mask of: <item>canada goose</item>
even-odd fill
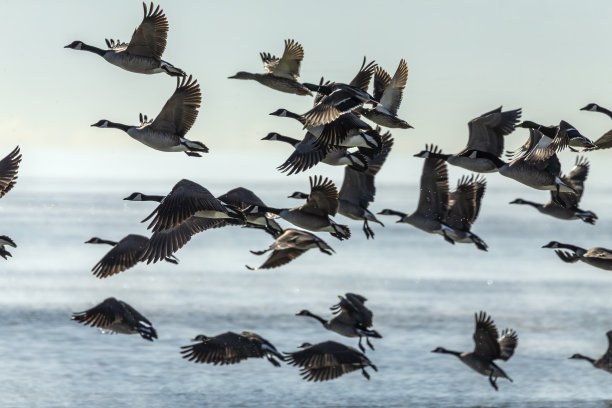
[[[584,182],[587,177],[589,169],[589,162],[583,157],[576,157],[575,166],[567,176],[562,176],[561,179],[575,190],[577,194],[567,193],[560,193],[561,200],[565,203],[565,206],[558,204],[555,194],[551,190],[551,200],[545,204],[541,204],[518,198],[509,204],[518,204],[529,205],[537,209],[540,213],[564,220],[571,220],[580,219],[586,223],[595,224],[595,220],[599,217],[591,211],[587,211],[577,208],[584,190]]]
[[[302,115],[304,122],[304,127],[322,125],[329,123],[335,120],[344,113],[349,112],[365,103],[377,105],[378,103],[367,91],[371,79],[377,64],[373,61],[367,64],[365,56],[362,65],[358,73],[349,85],[335,82],[317,85],[305,83],[303,85],[314,91],[318,92],[322,96],[311,110]]]
[[[334,341],[326,341],[316,344],[304,343],[300,346],[303,350],[291,353],[285,353],[285,361],[289,364],[294,366],[301,367],[300,372],[301,377],[305,380],[314,382],[332,380],[344,374],[360,369],[362,370],[362,375],[369,380],[371,376],[366,372],[365,368],[369,366],[378,372],[377,368],[364,354],[353,348]]]
[[[143,222],[153,218],[148,228],[154,230],[146,249],[141,258],[149,263],[165,259],[184,246],[196,233],[213,228],[229,225],[245,225],[245,215],[238,209],[230,205],[225,205],[218,200],[205,188],[200,185],[189,180],[184,179],[176,183],[168,196],[150,196],[139,193],[133,193],[123,200],[140,201],[156,201],[160,203],[156,208]]]
[[[473,338],[475,343],[474,351],[470,352],[459,352],[448,350],[442,347],[438,347],[431,351],[437,353],[452,354],[459,358],[462,362],[474,370],[481,374],[489,377],[489,382],[497,392],[498,388],[496,382],[499,377],[508,379],[512,383],[512,379],[493,361],[499,359],[506,361],[512,356],[518,343],[518,335],[514,330],[510,329],[503,330],[500,338],[494,322],[485,312],[481,311],[480,313],[475,313],[476,326]]]
[[[612,147],[612,129],[603,135],[594,142],[595,147],[592,149],[606,149]],[[609,110],[594,103],[591,103],[586,106],[580,109],[587,111],[593,111],[602,113],[612,118],[612,111]],[[586,150],[591,150],[590,148]]]
[[[268,53],[259,53],[266,71],[266,74],[252,73],[242,71],[228,78],[233,79],[254,80],[263,85],[282,92],[300,95],[312,95],[311,91],[306,87],[298,82],[300,66],[304,56],[303,46],[291,39],[285,41],[285,48],[282,56],[280,59]]]
[[[530,137],[520,150],[525,152],[509,163],[506,163],[499,158],[487,152],[477,151],[473,151],[467,152],[472,156],[478,158],[486,158],[498,168],[499,173],[503,176],[511,178],[530,187],[541,190],[549,190],[556,191],[556,198],[560,201],[559,193],[575,193],[574,189],[566,184],[560,177],[561,173],[561,165],[557,156],[552,149],[544,149],[540,153],[550,155],[546,159],[541,155],[536,158],[530,158],[531,152],[535,149],[543,135],[538,130],[530,129]]]
[[[345,297],[339,296],[340,302],[330,308],[333,312],[336,315],[328,321],[319,316],[314,314],[307,310],[302,310],[295,315],[300,316],[306,316],[311,317],[319,321],[326,329],[347,337],[359,337],[359,347],[363,352],[365,349],[361,343],[362,337],[366,337],[366,342],[371,349],[374,350],[373,345],[369,342],[369,337],[378,338],[383,338],[376,330],[371,330],[373,314],[364,304],[368,299],[358,294],[350,293],[346,293]]]
[[[591,248],[587,250],[573,245],[560,243],[556,241],[552,241],[542,247],[543,248],[556,248],[567,249],[575,253],[573,254],[558,249],[554,251],[562,261],[569,263],[574,263],[579,260],[598,268],[606,270],[612,270],[612,250],[604,248],[598,247]]]
[[[93,237],[84,243],[107,244],[114,247],[91,269],[95,277],[104,278],[117,274],[130,268],[140,261],[143,254],[149,243],[149,238],[141,235],[133,234],[129,234],[118,242]],[[169,263],[178,264],[178,259],[172,255],[163,259]]]
[[[481,203],[486,187],[486,180],[482,177],[472,177],[463,176],[458,182],[456,190],[450,193],[448,207],[444,219],[444,224],[450,228],[444,232],[455,242],[464,243],[474,243],[479,250],[487,251],[487,244],[479,237],[470,231],[472,225],[475,221],[479,214]]]
[[[276,168],[282,172],[290,171],[286,175],[296,174],[306,170],[321,162],[330,165],[344,165],[353,167],[358,171],[364,171],[367,167],[367,162],[365,156],[358,152],[349,152],[346,147],[333,147],[322,145],[316,143],[316,137],[308,131],[303,140],[299,140],[272,132],[261,140],[273,140],[285,142],[293,146],[295,150],[283,164]]]
[[[607,372],[612,374],[612,331],[607,331],[606,335],[608,339],[608,348],[605,354],[596,359],[596,360],[586,356],[579,354],[575,354],[568,358],[573,359],[582,359],[588,361],[596,368],[601,369]]]
[[[545,160],[552,154],[560,151],[567,147],[574,152],[578,151],[572,147],[578,147],[593,148],[597,146],[582,134],[570,124],[562,119],[557,127],[546,127],[530,121],[526,121],[516,126],[539,130],[542,135],[539,139],[536,146],[532,147],[527,158],[535,160]],[[522,152],[522,148],[518,150]],[[543,129],[546,133],[542,132]]]
[[[7,256],[12,257],[11,253],[5,249],[6,246],[10,246],[14,248],[18,247],[17,246],[13,240],[9,237],[5,235],[1,235],[0,238],[0,257],[4,258],[6,261],[7,257]]]
[[[278,208],[255,206],[247,211],[257,211],[261,210],[275,214],[289,222],[299,227],[312,231],[316,231],[328,232],[333,236],[341,240],[350,238],[350,229],[345,225],[337,224],[329,218],[336,214],[339,206],[337,189],[331,180],[318,176],[309,178],[311,190],[306,203],[298,207],[278,209]]]
[[[227,205],[229,205],[242,211],[250,210],[250,212],[244,212],[246,219],[245,227],[249,227],[262,229],[271,235],[276,238],[282,234],[283,230],[275,220],[267,216],[265,212],[259,211],[253,211],[253,206],[265,206],[262,200],[250,190],[243,187],[239,187],[229,191],[221,196],[217,197],[218,200]]]
[[[335,252],[327,243],[315,235],[305,231],[288,228],[279,236],[278,236],[268,249],[260,251],[249,251],[256,255],[262,255],[269,251],[273,251],[266,261],[258,268],[254,268],[246,265],[249,270],[275,268],[281,266],[290,262],[312,248],[317,248],[324,253],[330,255]]]
[[[122,130],[136,140],[156,150],[167,152],[185,152],[188,156],[201,157],[198,152],[208,153],[208,149],[202,142],[189,140],[184,137],[196,120],[201,102],[201,94],[199,84],[190,77],[177,78],[177,86],[174,93],[164,106],[156,119],[151,120],[140,114],[140,126],[131,126],[113,122],[103,119],[90,126],[104,128],[114,128]]]
[[[374,238],[374,233],[368,224],[368,221],[376,222],[384,227],[384,224],[376,218],[372,212],[368,210],[369,203],[373,202],[376,191],[374,183],[374,178],[384,163],[393,145],[394,140],[389,132],[387,132],[381,136],[382,140],[382,146],[379,152],[372,159],[368,161],[368,167],[365,171],[361,172],[347,166],[345,169],[344,179],[339,194],[339,213],[351,219],[358,220],[363,220],[363,230],[367,239]]]
[[[372,127],[350,111],[341,115],[335,120],[327,124],[314,126],[306,125],[306,130],[316,138],[315,147],[319,146],[323,147],[328,146],[360,147],[369,149],[373,149],[373,155],[380,147],[380,142],[379,137]],[[281,117],[289,117],[297,120],[304,125],[305,121],[302,116],[282,108],[269,114]]]
[[[396,222],[406,223],[410,224],[417,228],[429,233],[440,234],[450,243],[454,243],[444,231],[450,229],[443,223],[448,207],[449,192],[448,183],[448,172],[446,164],[443,159],[435,158],[430,158],[430,156],[435,157],[439,152],[438,147],[433,146],[425,148],[428,155],[424,162],[420,183],[420,194],[417,209],[412,214],[408,214],[397,211],[386,209],[378,213],[382,215],[395,215],[401,218]]]
[[[20,153],[20,149],[18,145],[15,149],[1,160],[0,161],[0,198],[2,197],[12,189],[16,183],[16,179],[18,178],[17,174],[22,157]]]
[[[503,152],[504,146],[504,137],[514,131],[514,126],[518,121],[522,113],[520,108],[515,110],[507,111],[502,112],[502,107],[500,107],[473,119],[468,123],[469,133],[469,137],[467,145],[462,151],[453,155],[443,154],[439,152],[434,153],[426,150],[420,152],[414,157],[443,159],[450,164],[461,167],[471,171],[485,173],[497,171],[497,167],[489,157],[494,157],[499,158]],[[487,156],[476,157],[474,151],[488,152]]]
[[[72,316],[72,320],[88,325],[112,332],[127,334],[139,334],[145,339],[151,341],[155,338],[157,338],[157,334],[150,321],[128,304],[120,300],[111,297],[106,299],[101,303],[94,307],[83,312],[75,313]]]
[[[85,44],[81,41],[75,41],[64,47],[92,52],[99,55],[110,63],[131,72],[146,74],[152,74],[164,72],[171,76],[184,76],[185,74],[182,70],[161,59],[163,53],[166,47],[167,35],[169,27],[168,22],[163,12],[158,5],[154,10],[152,1],[148,10],[145,3],[143,2],[144,15],[143,20],[134,32],[128,44],[106,39],[106,43],[109,49],[105,50]]]
[[[284,361],[284,356],[278,352],[276,348],[268,341],[255,333],[245,331],[238,334],[232,332],[228,332],[211,337],[201,334],[191,340],[199,342],[197,343],[181,347],[182,358],[198,363],[207,363],[217,365],[235,364],[252,357],[259,358],[266,357],[270,363],[279,368],[281,364],[274,357]]]
[[[398,128],[407,129],[413,127],[397,116],[397,111],[401,103],[404,89],[406,85],[408,74],[408,68],[405,60],[402,59],[393,77],[392,77],[378,65],[374,72],[374,87],[373,96],[379,103],[376,107],[369,109],[362,108],[360,111],[366,118],[381,126],[392,128]]]

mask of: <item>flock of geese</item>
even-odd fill
[[[550,200],[543,205],[518,198],[511,203],[531,206],[546,216],[595,224],[598,215],[579,207],[590,165],[586,157],[577,157],[575,167],[564,176],[556,153],[563,149],[587,151],[612,147],[612,130],[593,143],[565,120],[552,127],[529,121],[520,122],[521,109],[504,111],[500,107],[470,120],[467,146],[456,154],[444,154],[438,146],[430,145],[414,156],[424,159],[417,209],[410,214],[386,208],[375,214],[368,209],[376,194],[374,180],[391,151],[395,139],[381,127],[396,129],[413,128],[397,115],[409,71],[403,58],[393,76],[365,57],[357,75],[348,83],[320,80],[318,84],[298,82],[304,50],[295,40],[286,40],[281,58],[261,52],[265,73],[239,72],[229,78],[255,81],[281,92],[315,97],[313,107],[301,115],[281,108],[269,115],[296,119],[306,132],[301,140],[271,132],[263,140],[284,142],[292,146],[289,156],[277,169],[292,176],[321,163],[345,167],[344,179],[340,189],[325,176],[309,177],[309,192],[294,191],[289,197],[305,201],[293,208],[268,207],[253,191],[241,186],[216,197],[208,189],[188,179],[179,180],[165,196],[134,192],[123,200],[156,202],[157,206],[142,222],[149,221],[150,237],[131,234],[116,242],[95,237],[85,243],[111,245],[110,249],[91,270],[96,278],[106,278],[124,271],[140,262],[153,263],[161,261],[178,264],[175,254],[197,233],[214,228],[240,226],[261,229],[275,240],[267,249],[251,252],[256,255],[271,254],[257,269],[277,268],[315,247],[328,256],[336,251],[314,232],[326,232],[340,241],[351,238],[350,228],[331,219],[338,213],[352,220],[362,221],[365,238],[375,238],[370,223],[383,224],[376,215],[389,215],[426,232],[440,235],[450,243],[469,243],[486,252],[488,244],[470,229],[478,218],[487,183],[482,175],[461,176],[454,191],[450,191],[447,164],[479,173],[498,173],[535,189],[550,191]],[[267,340],[253,332],[228,332],[211,337],[201,334],[192,339],[193,344],[181,347],[181,356],[189,361],[222,365],[237,363],[248,358],[265,358],[276,367],[280,361],[299,367],[301,376],[308,381],[326,381],[359,369],[367,379],[366,367],[378,370],[365,354],[362,337],[372,350],[370,339],[383,337],[372,327],[372,312],[364,305],[366,297],[348,292],[331,308],[333,315],[328,320],[305,309],[296,314],[316,319],[324,328],[347,337],[358,337],[361,351],[334,341],[301,345],[299,352],[281,353]],[[165,152],[182,152],[194,158],[210,151],[204,143],[185,138],[197,118],[202,99],[200,87],[195,78],[162,59],[167,40],[168,22],[160,7],[143,3],[144,17],[128,43],[106,39],[107,50],[76,41],[64,47],[97,54],[110,63],[128,71],[143,74],[165,73],[177,77],[177,87],[154,120],[140,113],[138,125],[128,125],[102,119],[91,126],[119,129],[148,147]],[[490,316],[483,312],[475,314],[474,351],[458,352],[439,347],[432,352],[451,354],[486,377],[497,391],[497,378],[512,379],[493,361],[510,359],[518,343],[518,334],[509,328],[500,333]],[[150,321],[127,303],[111,297],[85,311],[73,314],[72,320],[110,332],[137,334],[152,342],[158,335]],[[543,247],[553,248],[564,262],[582,261],[598,268],[612,270],[612,251],[604,248],[583,249],[576,246],[553,241]],[[19,146],[0,161],[0,198],[14,187],[21,158]],[[505,137],[518,128],[529,128],[529,139],[516,151],[507,153],[507,161],[502,160]],[[588,360],[593,366],[612,373],[612,331],[607,333],[610,345],[606,353],[596,360],[576,353],[571,358]],[[12,256],[7,247],[18,247],[7,235],[0,236],[0,257]],[[612,111],[591,103],[582,110],[604,113],[612,118]],[[280,218],[298,228],[284,228],[277,222]],[[367,92],[373,77],[373,94]]]

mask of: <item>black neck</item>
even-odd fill
[[[476,153],[476,158],[482,158],[490,160],[498,169],[507,164],[498,157],[488,152],[480,151],[475,151]]]
[[[289,117],[297,120],[301,122],[302,123],[304,123],[304,121],[301,115],[297,114],[296,113],[285,110],[286,112],[286,117]]]
[[[444,348],[440,348],[439,352],[438,350],[437,352],[445,354],[450,354],[459,357],[461,354],[461,352],[454,351],[445,349]]]
[[[593,359],[589,357],[579,354],[575,354],[572,358],[577,359],[582,359],[588,361],[593,364],[595,364],[595,359]]]
[[[521,201],[517,202],[514,202],[514,204],[522,204],[529,205],[535,208],[539,208],[543,205],[533,202],[521,199],[518,199]]]
[[[86,51],[88,51],[102,56],[108,51],[92,46],[88,45],[83,43],[80,49]]]
[[[133,127],[133,126],[123,124],[114,122],[108,121],[107,127],[112,128],[114,128],[122,130],[126,132],[129,131],[127,130]]]
[[[277,135],[275,140],[276,140],[288,143],[294,146],[301,142],[301,141],[290,137],[281,135]]]
[[[596,109],[597,112],[603,113],[612,118],[612,111],[609,110],[605,108],[598,105],[598,107]]]
[[[278,215],[279,215],[282,210],[282,209],[275,208],[271,207],[263,206],[257,206],[259,211],[268,212]]]
[[[103,244],[107,244],[113,246],[117,245],[117,242],[108,240],[101,239],[97,239],[96,242],[91,242],[89,243]]]
[[[586,252],[584,249],[573,245],[569,244],[558,243],[558,245],[555,249],[559,248],[568,249],[573,251],[577,253],[581,252],[582,253]]]
[[[324,325],[328,322],[319,316],[312,313],[308,311],[307,310],[305,315],[316,319],[317,320],[322,324]]]

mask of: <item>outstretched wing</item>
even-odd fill
[[[197,117],[202,98],[199,85],[195,79],[190,75],[189,77],[177,77],[177,86],[175,91],[150,126],[158,130],[183,137],[190,129],[194,123]]]
[[[164,14],[159,5],[154,10],[152,1],[148,10],[146,5],[143,1],[144,15],[143,20],[134,32],[126,50],[127,53],[145,57],[151,57],[161,61],[161,57],[166,47],[167,35],[169,27],[168,22]]]

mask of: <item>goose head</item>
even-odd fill
[[[589,104],[579,110],[590,111],[596,111],[600,108],[599,107],[597,104],[593,103],[589,103]]]
[[[253,74],[248,72],[243,71],[239,71],[241,72],[238,72],[233,76],[228,77],[228,79],[249,79],[253,78]]]
[[[541,125],[532,121],[528,121],[528,120],[515,125],[515,128],[520,128],[518,127],[524,128],[538,129]]]
[[[301,199],[306,199],[310,196],[308,194],[301,192],[297,191],[288,196],[288,198]]]
[[[414,155],[413,157],[428,158],[430,157],[431,152],[430,152],[426,150],[422,150],[422,151]]]
[[[281,136],[281,135],[275,132],[271,132],[263,138],[260,140],[278,140],[279,136]]]
[[[191,339],[191,341],[205,341],[209,339],[209,337],[205,335],[201,334],[198,335]]]
[[[518,198],[514,200],[510,202],[508,203],[510,204],[526,204],[526,201],[520,198]]]
[[[288,116],[288,111],[285,109],[281,108],[269,114],[270,115],[278,116],[280,117],[284,117]]]
[[[447,353],[448,351],[448,350],[442,347],[438,347],[433,350],[431,350],[431,352],[438,353]]]
[[[97,127],[104,128],[108,127],[110,121],[103,119],[91,125],[93,127]]]
[[[544,248],[561,248],[561,246],[559,242],[555,241],[552,241],[547,244],[541,247]]]
[[[64,48],[69,48],[79,50],[81,50],[84,43],[81,41],[73,41],[73,42],[65,46]]]

